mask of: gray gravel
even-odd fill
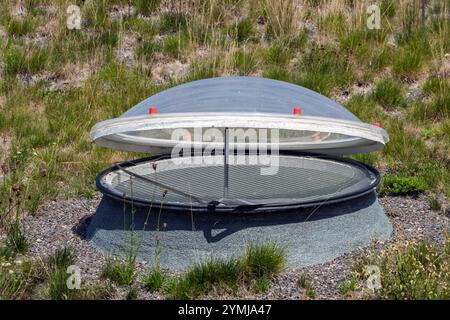
[[[37,214],[26,219],[27,234],[31,243],[30,249],[27,255],[32,258],[44,257],[63,245],[70,245],[74,248],[78,258],[77,264],[82,268],[82,274],[84,283],[98,282],[98,275],[106,257],[104,253],[92,246],[90,242],[84,238],[89,220],[102,200],[98,194],[94,199],[74,199],[49,202],[41,208]],[[446,232],[450,232],[448,215],[438,213],[430,210],[424,197],[417,198],[401,197],[383,197],[378,200],[384,209],[393,227],[391,239],[375,242],[377,248],[381,249],[392,243],[419,238],[424,238],[434,241],[442,241]],[[300,274],[305,274],[312,280],[318,299],[341,299],[338,289],[341,282],[350,277],[350,266],[357,252],[353,251],[344,254],[329,262],[301,268],[289,268],[273,281],[268,292],[264,294],[256,295],[251,292],[241,292],[238,297],[245,298],[300,299],[305,299],[304,291],[296,285],[296,280]],[[157,294],[149,294],[139,287],[139,298],[146,299],[162,298]],[[149,269],[148,263],[138,263],[137,268],[140,274]],[[207,298],[228,297],[222,293],[212,292]],[[123,298],[126,288],[119,288],[116,298]]]

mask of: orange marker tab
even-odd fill
[[[296,116],[300,116],[301,114],[301,108],[297,106],[298,107],[294,107],[293,112],[294,115]]]
[[[157,113],[157,108],[155,107],[149,107],[149,114],[152,115],[156,115]]]

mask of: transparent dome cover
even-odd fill
[[[292,84],[280,81],[255,77],[221,77],[190,82],[160,92],[139,103],[119,117],[98,123],[92,128],[91,139],[99,145],[121,150],[149,153],[169,153],[176,146],[180,147],[223,148],[223,134],[226,127],[234,134],[230,140],[235,146],[274,148],[281,150],[293,150],[314,152],[326,154],[350,154],[374,151],[383,147],[389,140],[387,133],[378,126],[364,123],[344,107],[322,95],[308,89]]]

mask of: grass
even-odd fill
[[[286,258],[284,250],[272,243],[273,244],[257,245],[250,245],[247,249],[243,262],[245,267],[244,271],[249,279],[265,278],[269,278],[278,273],[282,270],[286,262]]]
[[[339,287],[339,291],[341,295],[346,295],[356,290],[357,289],[358,281],[356,278],[352,278],[348,280],[343,281]]]
[[[450,295],[450,290],[448,278],[450,263],[449,255],[450,241],[448,237],[443,243],[430,243],[424,240],[413,242],[407,242],[394,246],[390,247],[379,256],[368,258],[366,263],[378,266],[381,278],[381,288],[373,293],[373,297],[378,299],[411,300],[448,299]],[[360,268],[356,268],[354,272],[363,281],[365,277]]]
[[[136,300],[138,296],[138,293],[136,288],[130,288],[127,292],[125,298],[127,300]]]
[[[11,145],[7,152],[1,150],[0,163],[8,168],[8,173],[0,183],[0,218],[3,235],[7,235],[7,225],[15,221],[9,200],[12,188],[19,180],[24,182],[21,207],[24,214],[35,214],[40,205],[51,199],[92,196],[97,173],[112,163],[131,158],[136,155],[97,147],[89,142],[88,132],[96,122],[118,116],[130,107],[162,89],[193,80],[217,76],[241,75],[260,76],[283,80],[304,86],[336,99],[345,91],[350,91],[350,99],[344,105],[366,123],[381,122],[392,139],[381,152],[355,157],[376,167],[383,167],[388,173],[379,191],[388,194],[442,194],[450,200],[450,169],[448,159],[450,151],[450,89],[447,69],[450,46],[449,3],[437,0],[429,0],[426,21],[422,21],[419,2],[381,0],[382,26],[381,30],[367,30],[365,6],[352,1],[345,2],[306,0],[296,7],[292,1],[209,1],[187,2],[144,0],[132,2],[137,14],[113,21],[111,13],[113,5],[129,5],[125,0],[80,3],[84,23],[81,30],[68,30],[65,26],[65,10],[72,2],[64,0],[49,9],[26,1],[27,15],[16,16],[12,2],[6,4],[0,15],[0,49],[1,71],[0,78],[0,136],[9,139]],[[152,83],[152,74],[155,64],[178,60],[190,65],[184,77],[161,84]],[[10,244],[2,243],[3,256],[12,256],[25,250],[24,231],[13,227],[10,231]],[[135,61],[131,66],[123,64],[119,52],[124,52]],[[423,92],[418,98],[411,101],[408,94],[414,86]],[[89,64],[87,75],[80,80],[82,65]],[[268,284],[266,278],[253,285],[264,289]],[[123,37],[131,38],[135,44],[128,49]],[[53,87],[58,82],[65,83],[63,88]],[[28,84],[21,79],[33,79]]]
[[[15,36],[22,36],[30,33],[34,30],[35,26],[32,19],[11,19],[8,24],[7,27],[7,32],[12,35]]]
[[[28,261],[23,262],[18,264],[14,261],[5,260],[0,257],[0,300],[5,300],[24,299],[30,296],[33,286],[33,281],[34,265]]]
[[[22,254],[26,252],[28,248],[29,243],[25,235],[23,227],[20,221],[16,220],[10,224],[6,227],[6,239],[5,243],[4,250],[5,255],[11,255]]]
[[[133,283],[135,279],[135,273],[134,264],[110,258],[106,262],[101,271],[100,278],[108,279],[115,283],[119,285],[129,285]]]
[[[234,25],[230,26],[229,30],[227,30],[228,35],[232,38],[239,43],[251,40],[255,35],[256,33],[255,22],[250,18],[246,18],[236,22]]]
[[[21,299],[41,299],[64,300],[72,299],[77,300],[85,300],[110,299],[115,290],[111,285],[100,282],[92,285],[83,285],[78,289],[69,289],[67,285],[67,281],[70,274],[67,273],[67,267],[75,263],[75,255],[72,249],[66,247],[55,250],[51,255],[44,259],[40,260],[15,259],[10,257],[5,258],[0,257],[0,300]]]
[[[214,288],[236,291],[242,283],[258,292],[267,290],[271,279],[284,268],[286,256],[282,249],[273,244],[259,244],[257,245],[249,245],[245,254],[239,259],[214,259],[201,263],[195,265],[179,278],[171,279],[166,283],[166,291],[169,298],[176,299],[195,299],[205,294]]]
[[[214,259],[209,261],[197,264],[187,271],[185,275],[169,284],[167,289],[170,298],[177,299],[194,299],[205,294],[214,287],[229,288],[236,289],[242,273],[240,265],[238,261],[232,259],[227,261],[219,259]]]
[[[398,108],[405,107],[405,99],[403,95],[403,89],[401,85],[396,81],[392,79],[388,78],[379,82],[376,86],[374,91],[372,95],[374,100],[382,106],[388,110],[392,110]]]
[[[74,264],[75,260],[75,256],[72,249],[68,247],[64,247],[64,248],[56,250],[53,255],[52,255],[48,258],[47,265],[52,268],[57,269],[64,268],[64,269],[73,264]]]
[[[427,190],[427,186],[425,182],[419,178],[411,177],[397,176],[393,176],[387,175],[383,178],[379,192],[382,195],[416,195],[424,192]]]
[[[64,247],[54,251],[50,256],[48,256],[45,262],[40,268],[43,275],[43,279],[46,283],[46,288],[43,294],[43,298],[54,300],[90,300],[107,299],[111,297],[114,291],[111,285],[100,282],[96,284],[84,286],[80,287],[81,288],[70,289],[67,284],[70,274],[68,271],[68,267],[75,264],[76,260],[75,254],[72,248],[68,247]]]
[[[162,289],[165,282],[166,282],[167,278],[165,274],[161,271],[159,267],[157,267],[152,269],[150,273],[144,276],[141,281],[146,289],[147,290],[152,292],[153,291],[157,291]]]
[[[436,196],[432,195],[429,195],[427,199],[428,205],[430,206],[431,210],[436,211],[440,211],[442,209],[442,205],[440,201]]]
[[[146,16],[148,16],[151,14],[156,12],[159,8],[161,4],[161,0],[137,0],[139,1],[135,1],[135,4],[136,12]]]
[[[305,290],[304,292],[307,297],[313,299],[316,297],[316,293],[313,285],[311,281],[308,277],[303,274],[297,278],[297,285],[301,288]]]

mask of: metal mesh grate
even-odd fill
[[[321,201],[354,193],[373,187],[377,177],[364,166],[349,162],[305,156],[294,156],[280,155],[278,172],[273,175],[261,175],[262,165],[238,164],[231,164],[229,170],[229,198],[272,203],[291,201],[296,202],[302,202]],[[207,202],[219,200],[223,197],[223,166],[219,164],[209,165],[204,163],[192,165],[176,165],[169,159],[157,161],[157,170],[153,170],[150,160],[126,168],[136,174],[158,182],[168,187],[165,203],[177,203],[187,206],[200,203],[191,198],[171,191],[171,187]],[[101,183],[116,194],[125,194],[129,197],[143,202],[162,201],[162,188],[138,177],[129,174],[121,170],[115,170],[102,177]]]

